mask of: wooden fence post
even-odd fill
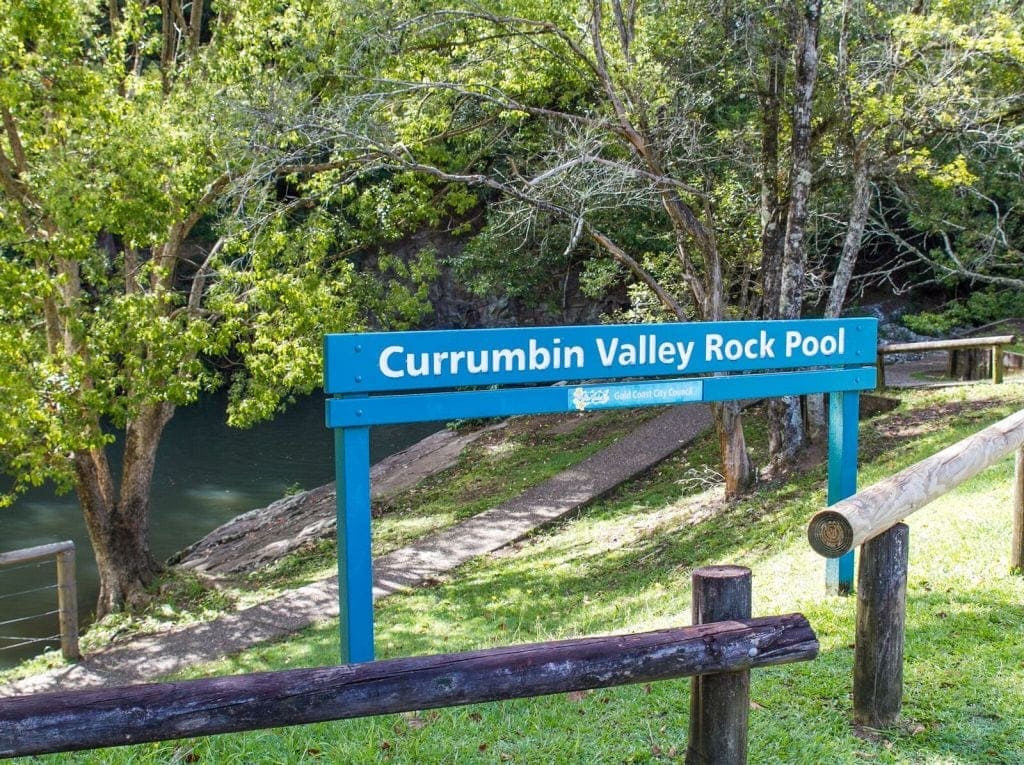
[[[898,718],[902,701],[904,631],[906,612],[906,588],[907,584],[909,527],[899,523],[862,545],[860,568],[858,577],[853,702],[855,723],[875,728],[891,725]]]
[[[991,364],[992,380],[993,384],[1001,384],[1003,380],[1004,369],[1002,347],[999,345],[993,345],[991,349]]]
[[[1010,566],[1012,572],[1024,574],[1024,447],[1019,447],[1015,454],[1015,464],[1013,492],[1013,506],[1012,510],[1013,518]]]
[[[691,680],[691,710],[686,765],[728,765],[747,762],[747,726],[749,706],[749,670],[715,675],[699,675]],[[750,618],[751,612],[751,570],[745,567],[724,565],[696,569],[692,575],[692,603],[693,625]]]
[[[73,545],[55,554],[58,591],[58,605],[62,656],[69,661],[78,661],[81,657],[78,640],[78,622],[75,559],[75,549]]]
[[[884,391],[886,387],[885,374],[885,352],[881,350],[878,350],[876,356],[876,389],[880,391]]]

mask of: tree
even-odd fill
[[[362,306],[374,297],[374,285],[336,252],[339,223],[322,210],[283,205],[273,183],[239,196],[236,182],[245,167],[246,114],[224,108],[242,99],[253,71],[268,76],[266,39],[281,41],[288,17],[272,13],[256,26],[255,3],[222,3],[219,20],[203,2],[109,2],[103,10],[92,0],[0,0],[0,252],[3,256],[0,272],[0,375],[10,402],[0,420],[0,461],[15,478],[15,491],[47,479],[76,490],[100,572],[99,617],[138,601],[159,567],[148,542],[150,484],[160,438],[175,409],[225,381],[216,360],[230,359],[242,371],[234,376],[232,418],[241,425],[274,413],[294,392],[309,391],[319,382],[321,334],[362,325]],[[216,224],[219,205],[231,200],[239,211],[260,206],[260,226]],[[107,452],[113,427],[124,431],[124,459],[116,479]],[[398,314],[414,313],[422,296],[397,289]],[[233,54],[218,59],[219,45]]]
[[[677,2],[661,17],[637,4],[592,0],[580,12],[561,3],[528,0],[493,11],[483,8],[439,8],[414,11],[390,4],[361,12],[376,15],[358,56],[341,68],[334,61],[322,60],[343,81],[334,92],[324,92],[295,122],[302,125],[305,145],[289,144],[287,158],[298,165],[347,168],[338,184],[358,184],[373,177],[419,175],[445,190],[468,185],[489,196],[487,237],[527,246],[550,234],[564,245],[564,258],[577,251],[611,265],[651,291],[662,313],[675,319],[717,321],[735,316],[729,305],[733,263],[722,253],[720,233],[730,200],[719,196],[730,170],[716,158],[715,126],[702,115],[701,105],[717,74],[705,58],[721,48],[722,26],[701,37],[683,23],[663,23],[677,14],[692,18],[694,9]],[[728,493],[741,491],[753,478],[737,404],[715,405]],[[642,217],[654,224],[649,232],[638,231],[634,222]],[[690,41],[701,49],[687,53]]]
[[[762,274],[765,298],[765,317],[775,319],[798,319],[802,314],[808,253],[806,233],[810,211],[813,170],[812,122],[818,73],[818,40],[822,10],[821,0],[801,3],[792,23],[774,25],[776,29],[796,29],[793,45],[794,67],[791,143],[788,159],[787,198],[784,205],[778,179],[782,166],[780,160],[781,103],[786,81],[784,59],[789,40],[776,36],[768,40],[766,59],[766,76],[762,112]],[[792,463],[806,440],[798,397],[787,396],[772,400],[769,407],[770,423],[770,455],[775,467],[785,467]]]
[[[887,248],[893,254],[869,277],[894,282],[897,272],[918,269],[908,282],[920,286],[923,269],[937,279],[960,278],[1018,288],[1014,224],[1019,187],[1022,66],[1020,9],[1005,2],[918,4],[908,10],[900,5],[881,6],[846,0],[838,24],[835,104],[830,109],[835,127],[831,156],[823,157],[822,238],[842,241],[836,262],[824,265],[829,284],[825,315],[839,316],[864,244]],[[830,230],[829,218],[843,221],[838,232]],[[846,209],[845,214],[835,209],[837,199]]]

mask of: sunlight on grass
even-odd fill
[[[448,651],[591,634],[652,629],[689,623],[691,571],[709,563],[739,563],[753,568],[755,615],[803,611],[819,634],[822,655],[814,662],[755,671],[751,680],[750,757],[751,763],[1024,763],[1024,578],[1008,574],[1010,459],[1005,461],[911,517],[904,716],[896,727],[859,739],[849,725],[855,599],[824,595],[824,561],[808,548],[805,522],[824,502],[825,470],[817,466],[785,483],[767,485],[739,503],[724,503],[720,488],[679,480],[685,468],[713,462],[714,444],[709,438],[592,505],[587,511],[485,559],[475,560],[436,586],[392,597],[377,605],[377,642],[380,658]],[[179,761],[457,763],[682,763],[686,741],[689,682],[670,681],[597,691],[577,697],[565,695],[80,754],[75,761],[127,763]],[[907,394],[901,409],[863,424],[862,488],[1014,411],[1024,403],[1016,386]],[[191,674],[195,676],[336,663],[336,624],[314,627],[282,644],[262,646]],[[754,452],[764,455],[763,427],[750,423]]]

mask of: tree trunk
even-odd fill
[[[742,423],[742,410],[740,402],[731,401],[711,404],[717,434],[719,439],[723,473],[727,498],[733,498],[741,494],[752,485],[756,473],[745,444],[745,439]]]
[[[868,150],[861,144],[854,149],[853,184],[853,194],[847,228],[841,256],[834,277],[825,311],[825,318],[839,318],[844,305],[859,253],[870,208],[871,190],[871,164]]]
[[[801,316],[805,276],[806,253],[805,230],[808,218],[812,175],[812,127],[811,122],[818,67],[818,35],[821,11],[821,0],[810,0],[803,8],[796,45],[795,90],[789,200],[780,287],[778,317],[784,319],[795,319]],[[770,407],[770,453],[773,467],[778,468],[791,464],[804,444],[806,438],[799,398],[794,395],[772,400]]]
[[[781,284],[783,230],[779,170],[780,163],[779,154],[781,127],[781,105],[786,76],[786,44],[778,37],[773,37],[767,55],[767,68],[764,94],[762,98],[761,196],[761,264],[763,295],[762,311],[764,319],[777,319]]]
[[[143,404],[137,416],[128,422],[125,437],[125,450],[120,490],[116,496],[110,468],[104,450],[99,448],[75,455],[77,492],[96,559],[100,582],[96,613],[98,618],[143,601],[145,588],[161,568],[151,552],[149,541],[149,495],[157,448],[164,428],[175,410],[172,403]]]
[[[853,196],[843,248],[830,291],[824,315],[825,318],[837,318],[841,315],[858,257],[870,207],[871,191],[871,166],[867,151],[862,144],[854,149]],[[808,395],[808,421],[809,437],[812,442],[818,442],[827,437],[827,428],[823,394]]]
[[[752,486],[756,477],[756,470],[751,460],[746,446],[742,420],[742,407],[738,400],[711,404],[717,434],[719,439],[722,464],[722,473],[725,479],[726,497],[733,498],[740,495]],[[718,290],[708,289],[708,299],[703,307],[704,321],[722,321],[724,312],[724,292],[721,288],[720,270],[718,274]]]
[[[871,187],[870,131],[864,131],[856,138],[853,131],[854,119],[849,83],[852,76],[849,63],[850,29],[850,18],[853,12],[852,0],[844,0],[840,23],[837,60],[839,109],[838,118],[845,127],[844,142],[853,159],[853,189],[846,233],[841,254],[829,293],[824,314],[824,318],[839,318],[842,312],[858,257],[870,207]],[[827,438],[827,426],[823,393],[807,397],[807,424],[811,442],[819,442]]]

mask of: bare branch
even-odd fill
[[[19,174],[27,173],[28,167],[25,152],[21,141],[19,132],[13,116],[5,104],[2,108],[3,123],[10,147],[15,166]]]
[[[194,205],[191,212],[181,223],[182,238],[187,237],[198,221],[208,212],[208,208],[220,197],[231,181],[233,176],[229,173],[223,173],[208,185],[202,196]]]
[[[206,256],[203,262],[198,268],[194,276],[190,290],[187,305],[188,312],[192,315],[198,315],[201,307],[202,299],[211,270],[212,263],[223,247],[226,242],[226,236],[220,236]]]

